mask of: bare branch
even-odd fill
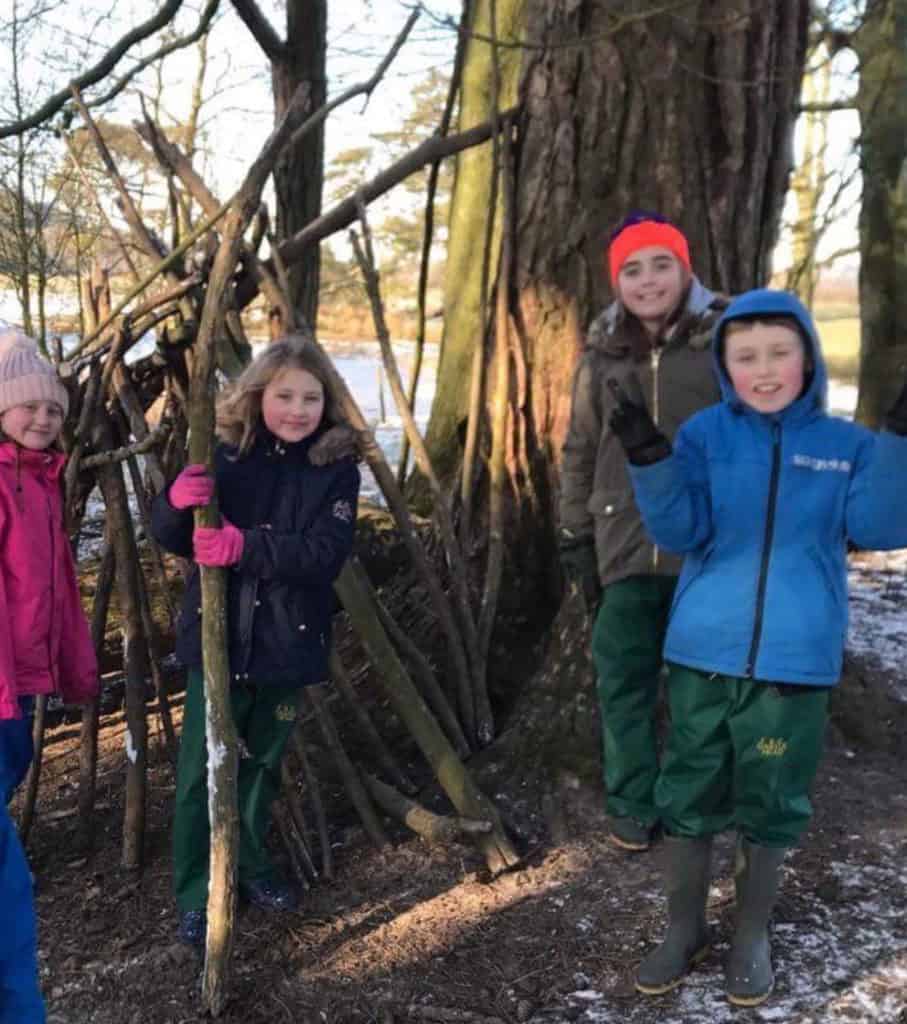
[[[287,264],[297,261],[307,247],[351,225],[357,218],[357,197],[367,204],[379,197],[401,181],[426,165],[487,141],[492,136],[492,122],[485,122],[466,131],[445,137],[432,136],[409,153],[364,184],[357,192],[306,226],[280,245],[281,256]],[[517,106],[501,113],[500,118],[502,123],[509,118],[515,118],[519,111]]]
[[[91,108],[103,106],[115,97],[146,68],[174,52],[194,44],[206,34],[219,7],[220,0],[208,0],[207,6],[203,12],[196,27],[192,32],[166,43],[150,54],[136,63],[134,67],[115,82],[113,86],[104,94],[90,101],[87,106]]]
[[[182,5],[183,0],[166,0],[158,13],[123,36],[96,64],[74,80],[69,85],[52,96],[32,114],[20,120],[0,125],[0,139],[23,133],[42,124],[60,110],[69,99],[71,86],[80,90],[101,81],[110,72],[125,53],[136,43],[146,38],[169,23]]]
[[[823,113],[857,109],[857,102],[856,97],[849,98],[837,101],[815,102],[809,102],[800,104],[796,107],[797,113]]]
[[[171,428],[170,424],[162,421],[154,430],[148,433],[146,437],[130,445],[84,457],[81,461],[81,468],[86,469],[114,463],[124,461],[134,455],[146,453],[167,437]]]
[[[249,30],[267,57],[274,62],[281,62],[285,60],[288,54],[288,49],[268,20],[258,7],[254,0],[232,0],[233,6],[240,18]]]

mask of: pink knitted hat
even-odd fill
[[[69,404],[69,396],[52,365],[41,357],[34,342],[19,330],[8,325],[0,325],[0,414],[15,406],[29,402],[47,400],[56,402],[62,408],[65,417]]]

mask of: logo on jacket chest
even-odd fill
[[[850,473],[852,467],[850,460],[833,458],[821,458],[804,454],[794,454],[791,461],[794,466],[820,472],[833,472]]]

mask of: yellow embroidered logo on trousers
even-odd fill
[[[289,704],[282,704],[277,706],[275,713],[275,718],[279,721],[288,722],[295,721],[297,713],[295,705]]]
[[[782,757],[786,753],[788,746],[787,741],[782,739],[763,737],[756,743],[756,748],[763,757]]]

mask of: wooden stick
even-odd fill
[[[309,844],[309,833],[295,779],[289,768],[289,756],[284,756],[281,763],[281,773],[284,799],[298,835],[298,850],[304,871],[308,878],[313,882],[318,879],[318,873],[315,867]]]
[[[27,844],[34,818],[41,772],[44,743],[47,703],[48,699],[46,694],[41,694],[36,697],[32,729],[33,755],[24,784],[24,795],[19,827],[22,844]]]
[[[420,804],[405,796],[368,773],[363,774],[364,781],[376,803],[389,815],[404,824],[427,841],[447,844],[460,839],[490,833],[493,827],[491,821],[480,821],[459,817],[446,817],[433,813]]]
[[[430,665],[417,646],[395,620],[381,600],[362,564],[355,559],[351,564],[352,570],[363,587],[371,597],[380,621],[396,647],[415,671],[429,704],[441,723],[460,757],[464,759],[469,756],[470,749],[459,722]]]
[[[98,736],[101,694],[83,707],[79,745],[79,757],[80,761],[78,802],[79,824],[82,846],[89,847],[94,834],[93,821],[96,789]],[[91,623],[91,639],[99,665],[104,647],[106,625],[115,572],[115,550],[106,530],[105,543],[95,584]]]
[[[343,697],[354,716],[359,727],[368,741],[384,773],[400,788],[409,793],[415,793],[416,787],[400,766],[387,746],[355,691],[349,676],[337,651],[332,649],[329,662],[332,682]]]
[[[297,726],[291,737],[291,743],[293,751],[301,766],[307,790],[315,815],[321,851],[321,872],[324,877],[329,880],[333,879],[333,857],[328,833],[327,820],[319,784],[307,755],[301,733],[301,728]]]
[[[496,371],[492,424],[492,453],[490,465],[489,534],[485,584],[480,614],[479,639],[483,667],[486,663],[495,619],[503,567],[504,547],[504,482],[510,388],[510,338],[509,284],[512,265],[512,239],[513,227],[511,149],[509,134],[506,129],[503,134],[502,187],[504,211],[497,293],[495,349]]]
[[[417,331],[413,363],[410,376],[407,398],[410,408],[415,408],[426,338],[426,303],[434,226],[434,209],[441,159],[431,161],[426,191],[422,244],[417,292]],[[462,76],[467,34],[461,32],[458,36],[453,69],[448,87],[444,108],[436,134],[442,138],[448,135]],[[409,449],[408,438],[404,432],[397,472],[398,485],[403,488],[406,480]],[[468,6],[464,4],[461,16],[461,27],[465,26],[468,15]]]
[[[309,686],[303,691],[313,709],[326,745],[332,754],[345,788],[364,826],[366,833],[374,846],[379,849],[387,845],[388,839],[356,769],[352,763],[344,748],[331,713],[318,686]]]
[[[456,596],[460,622],[464,635],[464,645],[471,668],[471,686],[460,686],[460,712],[467,736],[479,740],[483,746],[490,744],[494,734],[493,722],[484,675],[479,674],[481,662],[477,635],[470,605],[467,570],[456,535],[447,497],[434,471],[429,454],[407,401],[385,319],[365,206],[360,204],[359,214],[363,232],[364,250],[354,232],[351,236],[354,252],[366,285],[387,378],[413,451],[414,460],[428,482],[433,498],[433,509],[438,525]]]
[[[492,830],[488,835],[477,837],[477,844],[493,874],[517,863],[518,856],[505,832],[497,810],[474,782],[409,677],[385,632],[375,617],[367,592],[359,585],[348,561],[335,584],[335,588],[374,665],[399,716],[405,722],[449,798],[463,817],[492,821]]]
[[[238,837],[238,818],[236,802],[237,744],[229,691],[230,684],[226,637],[226,575],[224,569],[201,566],[202,633],[209,773],[208,783],[211,830],[206,953],[202,984],[202,998],[205,1010],[217,1018],[227,1004],[230,957],[232,947]],[[238,260],[243,235],[260,203],[261,193],[279,155],[308,107],[309,91],[305,85],[297,89],[282,118],[247,173],[229,209],[209,280],[194,352],[194,364],[190,382],[190,458],[193,463],[204,463],[213,472],[214,434],[215,345],[223,327],[228,293]],[[194,510],[195,526],[220,526],[220,517],[216,502]]]

